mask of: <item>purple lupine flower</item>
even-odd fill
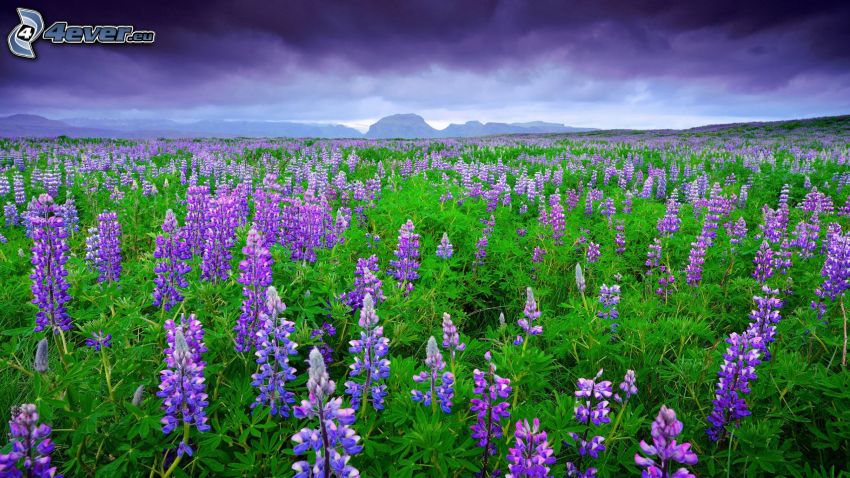
[[[625,224],[623,220],[618,220],[614,228],[618,231],[615,235],[615,240],[616,248],[615,252],[619,255],[623,254],[626,249],[626,238],[624,232],[625,228]]]
[[[343,399],[332,397],[336,387],[335,383],[329,378],[321,353],[314,347],[309,354],[309,378],[307,383],[308,399],[302,400],[301,404],[294,407],[293,415],[299,419],[316,419],[318,423],[317,429],[303,428],[292,437],[294,455],[301,455],[311,448],[315,455],[313,466],[307,461],[298,461],[291,466],[296,473],[293,478],[329,477],[344,478],[359,478],[359,471],[349,464],[350,457],[361,452],[363,447],[358,444],[360,438],[350,426],[355,422],[356,416],[353,408],[342,408]]]
[[[394,253],[396,259],[390,262],[389,274],[396,279],[398,288],[403,290],[406,297],[414,288],[412,282],[419,277],[418,270],[420,266],[419,262],[420,252],[419,234],[414,233],[414,223],[409,219],[400,228],[397,247]]]
[[[67,273],[66,267],[68,247],[66,240],[67,232],[59,208],[48,194],[42,194],[36,199],[35,208],[31,217],[33,232],[32,262],[33,270],[30,276],[32,282],[33,302],[39,309],[36,315],[36,324],[35,331],[42,331],[49,326],[55,334],[61,330],[69,330],[73,327],[65,305],[71,298],[68,292],[69,285],[66,279]]]
[[[389,377],[390,371],[390,361],[385,358],[388,352],[389,339],[383,336],[383,326],[378,325],[379,318],[375,311],[374,302],[371,295],[367,294],[363,300],[363,307],[360,312],[360,318],[358,323],[361,328],[360,339],[350,341],[349,353],[355,354],[354,362],[351,366],[350,377],[364,376],[363,384],[350,379],[345,384],[346,388],[345,393],[351,395],[351,405],[357,411],[362,404],[369,401],[369,395],[372,399],[372,405],[375,410],[383,410],[386,393],[386,384],[381,382]]]
[[[268,248],[279,241],[279,233],[281,226],[281,206],[280,208],[281,194],[273,189],[267,190],[259,188],[255,191],[254,196],[255,211],[254,220],[254,224],[264,241],[264,246]]]
[[[764,283],[774,275],[774,253],[767,241],[762,241],[762,243],[754,258],[755,269],[752,275],[758,282]]]
[[[658,283],[659,287],[656,288],[655,293],[660,296],[664,296],[666,303],[670,290],[675,282],[675,277],[672,273],[668,273],[667,267],[664,264],[659,267],[660,278],[659,276]]]
[[[730,244],[734,246],[740,244],[747,235],[747,225],[745,219],[741,217],[727,228],[727,233],[730,239]]]
[[[437,248],[436,252],[436,256],[443,259],[450,259],[453,255],[453,246],[449,240],[448,236],[446,232],[444,232],[440,243]]]
[[[5,223],[6,227],[13,227],[19,225],[19,219],[17,207],[14,203],[7,202],[4,206],[4,215]]]
[[[578,459],[574,462],[566,462],[567,477],[579,477],[583,478],[596,476],[597,471],[596,467],[588,467],[582,471],[583,461],[587,458],[597,459],[600,452],[605,451],[604,437],[597,435],[588,438],[591,434],[592,426],[600,426],[610,422],[609,416],[610,411],[608,398],[612,396],[612,383],[608,381],[600,381],[603,372],[601,368],[593,379],[580,378],[577,382],[575,416],[578,422],[585,425],[583,436],[573,432],[569,433],[578,452]]]
[[[733,332],[726,341],[729,345],[723,357],[724,361],[718,373],[718,381],[713,402],[713,410],[707,419],[711,425],[706,431],[711,441],[719,441],[726,435],[726,425],[738,425],[741,419],[751,414],[744,397],[750,393],[750,382],[757,378],[755,368],[760,362],[760,345],[761,337],[752,337],[747,333],[740,335]]]
[[[97,228],[87,241],[88,254],[87,259],[91,261],[94,268],[98,273],[97,282],[118,282],[122,271],[121,258],[121,227],[117,220],[116,212],[105,211],[97,216]]]
[[[290,365],[289,357],[297,354],[296,348],[298,344],[290,340],[290,336],[295,331],[294,323],[281,316],[286,308],[274,287],[270,286],[266,293],[266,302],[263,317],[263,323],[257,332],[256,345],[256,361],[259,366],[259,371],[252,375],[252,385],[258,389],[258,396],[250,408],[263,407],[268,407],[272,416],[289,417],[290,404],[295,402],[294,394],[284,388],[287,382],[295,380],[296,369]]]
[[[35,404],[24,404],[12,408],[9,434],[11,449],[8,454],[0,454],[0,476],[11,478],[25,477],[30,478],[62,478],[63,474],[57,474],[57,468],[51,464],[51,454],[54,450],[54,444],[49,437],[52,431],[51,427],[45,424],[38,424],[39,417]]]
[[[487,236],[483,235],[476,243],[476,250],[474,255],[476,260],[474,264],[480,265],[484,264],[484,260],[487,254],[486,249],[489,244]]]
[[[693,286],[697,286],[702,279],[703,266],[705,261],[706,248],[707,246],[706,239],[701,235],[697,237],[696,241],[691,243],[691,248],[689,254],[689,262],[686,271],[687,278],[686,279],[687,284]]]
[[[768,348],[769,344],[775,341],[776,329],[776,325],[781,319],[780,309],[783,305],[783,301],[778,298],[779,290],[771,288],[765,285],[761,288],[765,296],[754,296],[753,299],[756,305],[756,309],[751,311],[749,317],[751,321],[747,333],[752,337],[760,337],[761,340],[754,342],[753,346],[758,349],[763,361],[768,361],[772,358]]]
[[[308,189],[304,194],[304,198],[292,197],[284,199],[282,222],[283,233],[282,240],[289,248],[291,252],[291,260],[314,263],[317,259],[316,251],[321,248],[331,248],[338,244],[340,239],[336,237],[336,227],[327,198],[323,195],[317,196],[313,189]]]
[[[621,397],[618,393],[614,394],[615,401],[619,403],[623,403],[628,400],[631,396],[637,394],[638,390],[636,384],[636,376],[634,370],[627,370],[623,381],[619,385],[619,389],[624,392],[625,398]]]
[[[666,202],[666,207],[665,216],[657,221],[657,230],[662,236],[669,237],[679,230],[682,221],[678,216],[680,206],[676,198],[677,194],[673,194]]]
[[[793,232],[794,238],[791,243],[792,246],[798,248],[800,257],[804,259],[812,257],[815,251],[818,238],[820,234],[820,226],[817,212],[815,212],[809,221],[803,220],[798,223]]]
[[[332,337],[336,335],[336,328],[331,324],[327,322],[324,322],[321,327],[312,330],[310,335],[311,339],[317,340],[317,347],[322,355],[325,364],[329,365],[333,363],[333,349],[326,342],[326,337]]]
[[[601,255],[600,249],[600,245],[591,241],[588,241],[585,256],[587,263],[596,263]]]
[[[454,382],[454,375],[450,372],[446,371],[440,375],[440,373],[445,367],[445,363],[439,349],[435,338],[432,335],[427,342],[425,363],[429,371],[423,371],[418,374],[413,376],[413,381],[417,383],[429,383],[429,388],[424,392],[415,389],[411,391],[412,399],[414,402],[421,403],[426,406],[432,406],[435,394],[440,407],[443,412],[447,414],[451,413],[452,401],[454,394],[454,390],[452,386]]]
[[[26,198],[25,187],[23,177],[19,172],[15,172],[13,178],[14,200],[17,205],[22,205],[26,203]]]
[[[112,335],[108,334],[104,335],[103,331],[99,330],[97,333],[93,332],[90,337],[87,338],[85,342],[86,346],[93,348],[95,351],[99,351],[103,348],[107,348],[111,347],[111,343]]]
[[[186,261],[192,256],[187,244],[180,235],[175,214],[170,208],[166,213],[164,221],[161,227],[163,234],[157,235],[154,258],[161,260],[153,267],[157,277],[154,279],[155,287],[153,294],[153,306],[162,306],[167,312],[184,299],[180,291],[188,286],[188,282],[185,276],[191,269]]]
[[[620,301],[620,286],[616,284],[609,286],[603,283],[600,288],[599,301],[602,308],[597,314],[598,317],[612,321],[610,328],[611,327],[612,334],[617,332],[618,324],[617,322],[619,315],[617,307]]]
[[[515,447],[509,449],[507,460],[510,464],[506,478],[542,478],[551,477],[549,465],[555,464],[554,452],[548,442],[546,432],[540,430],[539,418],[533,418],[533,425],[529,425],[528,419],[516,422]]]
[[[634,458],[637,465],[645,468],[642,475],[645,478],[697,478],[684,467],[672,471],[672,462],[688,465],[695,465],[698,460],[697,456],[691,449],[690,443],[678,444],[675,438],[683,431],[683,424],[677,418],[674,410],[663,405],[651,426],[652,446],[641,440],[640,447],[646,457],[636,453]]]
[[[533,250],[532,261],[533,264],[538,264],[542,262],[545,256],[547,251],[544,249],[536,246]]]
[[[526,301],[524,309],[524,317],[519,319],[517,323],[525,333],[525,336],[517,336],[514,345],[518,345],[526,343],[529,336],[539,335],[542,334],[543,326],[539,324],[534,326],[534,322],[542,315],[539,309],[531,287],[526,287]]]
[[[562,243],[564,234],[566,228],[565,221],[564,208],[561,202],[560,193],[557,191],[549,197],[550,210],[547,215],[545,222],[551,226],[552,230],[552,237],[555,244],[557,245]]]
[[[662,245],[659,239],[657,237],[653,239],[653,243],[648,245],[647,258],[644,264],[647,268],[646,274],[648,275],[652,273],[654,269],[660,266],[660,260],[662,256]]]
[[[613,216],[616,212],[616,208],[613,199],[609,197],[599,204],[599,210],[600,214],[606,217],[610,228],[611,227]]]
[[[267,289],[272,283],[272,269],[273,259],[256,229],[251,228],[246,239],[246,246],[242,249],[245,257],[239,264],[240,274],[237,282],[243,285],[243,294],[242,311],[234,329],[236,333],[235,348],[237,352],[248,352],[254,348],[257,338],[257,330],[263,326],[262,317],[270,312],[265,310]]]
[[[188,187],[185,200],[187,209],[183,236],[191,253],[200,256],[203,252],[206,232],[210,219],[210,200],[208,187],[193,185]]]
[[[836,234],[830,238],[826,253],[826,258],[820,274],[823,278],[822,284],[814,290],[819,299],[812,302],[812,307],[818,309],[818,318],[822,319],[826,311],[826,300],[834,302],[842,298],[847,290],[850,289],[850,234]]]
[[[478,475],[482,477],[491,476],[497,476],[495,469],[492,474],[488,474],[488,465],[489,457],[496,454],[496,447],[495,442],[503,436],[501,420],[510,416],[508,398],[512,390],[509,379],[500,377],[495,372],[497,367],[492,363],[490,351],[484,355],[488,362],[488,369],[485,373],[475,368],[473,373],[474,379],[474,392],[478,397],[471,399],[471,411],[476,413],[476,421],[471,427],[473,439],[477,440],[477,445],[483,448],[482,467]]]
[[[202,280],[214,282],[227,279],[231,273],[231,251],[236,239],[236,229],[238,225],[237,210],[238,205],[233,197],[229,195],[220,195],[208,203],[212,209],[209,213],[209,221],[203,235],[202,259],[200,267]]]
[[[464,351],[466,347],[466,343],[461,343],[457,328],[452,322],[451,317],[448,313],[443,313],[442,327],[443,333],[443,341],[442,346],[450,351],[451,359],[452,363],[454,363],[457,352]]]
[[[350,307],[353,313],[359,311],[363,306],[363,299],[367,294],[372,296],[376,303],[381,304],[385,299],[382,287],[382,281],[376,276],[380,271],[378,264],[378,257],[374,254],[368,258],[358,258],[355,272],[354,289],[341,295],[340,299]]]
[[[165,324],[168,347],[164,350],[166,368],[161,371],[161,382],[157,396],[163,399],[162,408],[165,414],[161,421],[163,425],[162,431],[166,436],[175,430],[182,420],[184,427],[184,433],[177,451],[178,458],[185,453],[192,457],[193,451],[189,443],[189,430],[192,425],[200,432],[209,431],[205,409],[208,405],[204,375],[205,362],[201,358],[206,349],[203,341],[204,331],[200,323],[193,314],[187,319],[184,313],[179,324],[170,319]]]
[[[79,230],[79,222],[77,209],[74,200],[72,196],[68,196],[65,202],[62,206],[62,213],[65,223],[70,235]]]

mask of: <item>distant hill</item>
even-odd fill
[[[208,120],[181,122],[164,119],[112,119],[70,118],[62,120],[54,120],[35,115],[18,114],[0,118],[0,137],[54,137],[62,135],[73,137],[143,138],[254,137],[378,138],[427,138],[472,137],[505,134],[565,133],[593,131],[588,128],[575,128],[555,123],[540,122],[520,123],[482,123],[478,121],[471,121],[461,124],[452,124],[441,130],[431,127],[421,116],[414,114],[401,114],[384,117],[373,124],[365,135],[358,130],[339,124],[274,121],[250,121]]]
[[[566,126],[562,124],[537,121],[524,123],[483,123],[479,121],[471,121],[461,124],[452,123],[442,130],[436,129],[427,124],[421,116],[414,114],[398,114],[382,118],[371,126],[366,134],[367,138],[434,138],[467,137],[507,134],[563,133],[594,131],[592,128],[578,128]]]
[[[365,136],[371,138],[433,138],[438,136],[439,130],[435,129],[425,122],[424,118],[415,114],[397,114],[382,118],[375,123],[371,125]]]

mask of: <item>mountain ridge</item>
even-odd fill
[[[556,123],[550,123],[539,121],[523,123],[484,123],[474,120],[459,124],[453,123],[442,129],[433,128],[420,115],[409,113],[386,116],[373,123],[365,134],[346,125],[327,123],[305,123],[285,121],[228,120],[204,120],[181,122],[165,119],[138,119],[134,120],[82,118],[50,119],[38,115],[26,114],[15,114],[0,118],[0,137],[54,137],[63,135],[71,137],[99,137],[136,139],[160,137],[168,138],[233,137],[294,137],[376,139],[402,138],[407,139],[432,139],[458,137],[472,137],[503,134],[564,133],[593,131],[593,128],[575,128]]]

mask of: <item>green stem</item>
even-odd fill
[[[162,474],[162,478],[168,478],[175,470],[179,464],[182,458],[182,455],[178,455],[174,461],[168,469]],[[184,421],[184,432],[182,440],[184,444],[188,445],[190,432],[190,423]]]
[[[733,443],[734,435],[734,429],[733,429],[730,435],[729,448],[728,446],[727,457],[727,469],[726,478],[730,478],[731,468],[731,460]]]
[[[114,390],[112,386],[111,379],[111,369],[107,358],[105,352],[104,347],[101,347],[100,353],[106,381],[110,399],[113,402],[115,402],[114,394]]]

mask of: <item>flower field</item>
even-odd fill
[[[678,132],[602,133],[433,140],[0,140],[0,200],[4,215],[0,239],[0,411],[10,419],[0,442],[0,476],[491,477],[678,477],[850,477],[850,374],[847,367],[847,292],[850,280],[850,119],[843,118]]]

